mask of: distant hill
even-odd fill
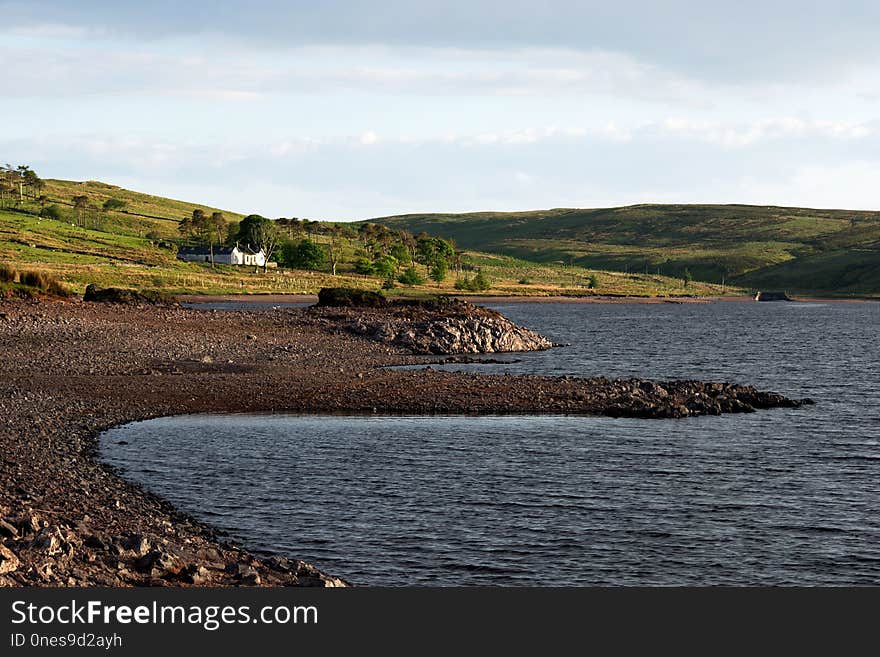
[[[342,258],[336,276],[325,270],[309,271],[280,268],[264,273],[247,268],[178,261],[175,255],[181,239],[178,222],[198,208],[209,214],[217,209],[210,206],[154,196],[95,181],[44,180],[40,200],[36,195],[0,194],[0,266],[7,264],[21,271],[35,271],[56,277],[73,291],[82,292],[88,283],[158,289],[173,293],[245,293],[312,292],[331,284],[378,289],[385,281],[380,277],[357,273],[356,261],[366,255],[364,237],[355,232],[342,239]],[[422,285],[398,285],[392,293],[413,296],[441,293],[464,294],[455,287],[456,279],[473,277],[477,269],[491,281],[491,293],[502,295],[596,295],[649,296],[740,294],[738,287],[703,284],[655,274],[605,272],[555,263],[536,263],[497,254],[469,252],[462,256],[460,272],[451,272],[442,284],[428,279]],[[309,224],[309,238],[327,247],[333,242],[328,223]],[[282,229],[285,239],[301,239],[304,234],[292,232],[289,223]],[[222,211],[229,223],[237,223],[243,215]],[[86,197],[86,211],[75,207],[75,198]],[[427,268],[419,264],[420,275],[427,279]],[[0,283],[0,300],[4,289]]]
[[[368,221],[417,233],[424,231],[453,238],[460,248],[504,254],[535,262],[560,262],[588,268],[679,276],[687,268],[697,280],[715,283],[722,281],[747,287],[787,289],[795,293],[814,293],[852,295],[880,295],[880,212],[833,210],[740,205],[638,205],[603,209],[561,209],[521,212],[486,212],[459,214],[414,214],[372,219]]]

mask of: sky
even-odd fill
[[[404,213],[618,206],[639,203],[740,203],[880,210],[880,2],[785,1],[693,2],[462,0],[424,2],[396,0],[248,1],[0,0],[0,61],[4,62],[0,101],[0,162],[28,163],[43,177],[104,181],[133,189],[245,213],[330,220],[351,220]]]

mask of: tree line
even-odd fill
[[[400,283],[406,285],[422,285],[429,279],[440,284],[454,271],[457,289],[478,290],[488,289],[490,283],[480,271],[474,272],[452,241],[424,233],[416,235],[375,223],[350,224],[320,221],[297,217],[272,219],[256,214],[248,215],[238,222],[229,220],[222,212],[194,209],[190,215],[178,220],[178,231],[184,243],[223,246],[240,246],[263,252],[267,260],[289,268],[328,272],[335,275],[341,270],[383,279],[386,289]],[[61,221],[71,221],[82,228],[103,229],[106,214],[112,212],[139,215],[126,210],[127,202],[109,197],[101,205],[84,194],[73,195],[69,202],[49,198],[45,193],[46,184],[29,165],[0,165],[0,208],[34,213],[33,204],[39,205],[38,216]]]
[[[420,285],[431,279],[439,284],[455,272],[457,289],[488,290],[489,280],[479,271],[471,278],[471,269],[464,261],[462,252],[456,249],[452,241],[422,233],[416,236],[404,230],[395,230],[376,223],[344,224],[297,218],[270,219],[256,214],[249,215],[237,223],[228,221],[221,212],[209,213],[198,209],[179,222],[179,232],[186,241],[211,246],[240,246],[263,251],[267,259],[289,268],[328,272],[335,275],[342,269],[363,275],[382,278],[386,289],[401,283],[407,285]]]
[[[42,217],[62,221],[68,220],[67,214],[74,224],[83,228],[102,229],[106,212],[123,211],[127,205],[125,201],[113,198],[106,199],[100,206],[85,194],[73,195],[69,201],[52,199],[44,193],[46,184],[29,165],[14,166],[7,164],[0,167],[0,209],[12,209],[29,213],[34,211],[25,207],[26,203],[39,205],[37,214]],[[68,206],[69,212],[62,209],[61,205]]]

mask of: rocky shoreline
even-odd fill
[[[356,335],[389,345],[403,348],[415,354],[481,354],[545,350],[555,346],[550,340],[527,328],[515,324],[495,310],[471,304],[459,299],[442,297],[432,301],[394,301],[382,307],[346,307],[318,305],[309,309],[310,315],[320,317]]]
[[[0,306],[0,348],[3,354],[0,382],[0,414],[5,418],[0,434],[0,586],[230,586],[285,585],[338,586],[346,583],[308,564],[279,557],[262,558],[224,540],[215,530],[174,509],[162,499],[126,482],[96,459],[97,435],[114,425],[166,415],[211,412],[396,413],[562,413],[661,418],[748,411],[803,403],[745,386],[718,383],[499,376],[430,370],[393,370],[386,367],[424,362],[412,354],[413,346],[356,335],[349,325],[358,311],[303,310],[280,310],[269,313],[222,312],[96,303],[11,301]]]

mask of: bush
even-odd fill
[[[43,208],[40,212],[40,216],[46,218],[59,221],[63,220],[63,213],[61,207],[56,204],[52,204]]]
[[[62,283],[52,276],[41,272],[28,271],[19,273],[19,280],[22,285],[44,293],[59,296],[69,296],[70,293]]]
[[[120,210],[126,207],[127,202],[119,199],[113,198],[108,198],[104,203],[102,207],[106,211]]]
[[[598,288],[599,282],[598,278],[595,274],[591,274],[588,278],[588,289],[594,289]]]
[[[375,274],[387,278],[392,278],[397,270],[399,262],[394,256],[386,255],[376,259],[373,263]]]
[[[354,268],[356,273],[364,275],[373,275],[375,272],[375,268],[373,262],[368,259],[364,257],[360,257],[355,261]]]
[[[398,277],[398,281],[403,284],[412,286],[424,284],[425,280],[414,267],[409,267]]]
[[[304,239],[298,242],[289,241],[284,243],[281,254],[281,261],[285,266],[297,269],[312,270],[316,270],[324,268],[327,263],[327,252],[325,248],[309,239]]]
[[[527,277],[523,277],[518,280],[518,284],[523,285],[528,285],[532,283],[531,279]]]
[[[17,271],[12,267],[3,263],[0,267],[0,282],[15,283],[19,281],[19,275]]]
[[[447,278],[448,266],[444,259],[437,259],[431,268],[430,273],[430,278],[438,283],[442,282]]]
[[[682,281],[684,287],[688,287],[690,282],[693,280],[693,276],[689,269],[685,268],[682,274]]]
[[[397,287],[393,277],[389,277],[384,281],[382,285],[382,289],[387,290],[394,289]]]
[[[490,289],[491,285],[489,280],[482,272],[478,272],[476,276],[472,279],[460,279],[456,281],[455,288],[459,290],[464,290],[476,292],[483,291]]]
[[[471,282],[471,283],[475,291],[484,291],[490,289],[491,284],[488,278],[480,270]]]
[[[50,284],[51,278],[40,272],[29,271],[20,273],[20,282],[24,285],[36,288],[42,291],[46,291]]]

